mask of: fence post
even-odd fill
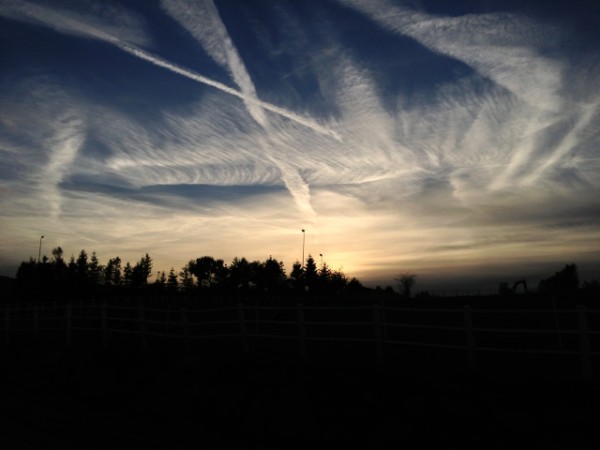
[[[190,334],[189,331],[187,311],[185,307],[181,307],[181,312],[182,329],[183,333],[185,350],[189,353],[191,350]]]
[[[380,295],[381,301],[381,305],[382,309],[381,310],[381,314],[382,328],[383,338],[386,339],[388,338],[388,333],[386,316],[385,295]]]
[[[257,296],[256,299],[255,319],[255,328],[254,333],[257,334],[258,334],[259,316],[259,304],[260,296]]]
[[[376,358],[378,365],[383,366],[383,348],[382,335],[381,312],[381,308],[379,304],[375,303],[373,305],[374,338],[375,340]]]
[[[70,301],[66,306],[66,343],[68,347],[70,347],[72,342],[71,336],[72,332],[72,305]]]
[[[298,328],[299,335],[300,353],[302,360],[305,364],[308,360],[308,358],[305,337],[306,339],[305,321],[304,312],[302,303],[298,303],[297,306]]]
[[[463,309],[464,315],[465,335],[467,351],[467,360],[469,372],[473,375],[475,375],[477,371],[476,361],[475,354],[475,345],[474,340],[473,327],[472,312],[470,306],[464,304]]]
[[[557,308],[557,302],[556,297],[552,297],[552,307],[554,312],[553,317],[554,315],[554,322],[555,328],[557,332],[557,342],[559,352],[564,350],[564,345],[561,330],[560,316],[559,316]]]
[[[593,380],[593,376],[591,358],[591,349],[585,305],[577,305],[577,317],[579,336],[581,357],[583,381],[590,384]]]
[[[5,340],[5,344],[9,344],[10,340],[10,308],[7,304],[4,310],[4,320]]]
[[[34,335],[37,339],[39,335],[39,329],[38,312],[38,308],[35,304],[33,307],[33,319],[34,331]]]
[[[108,335],[107,312],[107,308],[106,303],[107,302],[103,301],[100,306],[101,312],[101,317],[102,337],[103,347],[105,350],[108,349]]]
[[[247,357],[249,354],[249,349],[247,333],[247,329],[244,311],[242,302],[237,304],[238,314],[238,319],[240,323],[240,328],[242,343],[242,348],[244,357]]]
[[[140,336],[142,348],[144,352],[148,352],[148,344],[146,332],[146,328],[144,308],[143,304],[140,302],[138,307],[139,329]]]

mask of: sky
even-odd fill
[[[409,271],[417,276],[417,288],[492,288],[524,278],[533,286],[571,262],[578,265],[581,279],[600,278],[600,3],[593,1],[441,0],[205,0],[72,0],[34,1],[0,0],[0,275],[14,276],[20,262],[50,251],[60,245],[67,255],[96,251],[101,263],[116,256],[133,263],[149,252],[156,270],[181,269],[189,260],[208,255],[229,262],[236,256],[264,260],[271,256],[284,262],[287,272],[304,253],[371,286],[393,284],[395,276]]]

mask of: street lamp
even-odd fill
[[[324,254],[320,253],[321,262],[321,266],[323,266],[323,255]]]
[[[44,235],[43,234],[40,238],[39,247],[38,260],[38,264],[40,263],[41,259],[41,252],[42,240],[44,237]]]
[[[303,236],[303,240],[302,257],[302,268],[304,268],[304,264],[305,246],[305,229],[302,229]]]

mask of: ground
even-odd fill
[[[575,381],[537,380],[508,381],[430,374],[424,377],[404,376],[399,367],[391,368],[277,363],[207,359],[197,354],[146,354],[128,351],[86,351],[40,344],[4,348],[0,391],[5,417],[0,423],[0,445],[8,449],[102,449],[116,446],[192,449],[210,441],[212,448],[308,448],[320,444],[369,449],[400,448],[421,448],[427,445],[463,448],[509,448],[519,443],[531,448],[598,448],[593,428],[600,418],[598,387]]]

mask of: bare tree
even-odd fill
[[[406,298],[410,298],[412,289],[416,283],[417,276],[409,271],[408,271],[401,274],[397,277],[395,279],[402,294]]]

